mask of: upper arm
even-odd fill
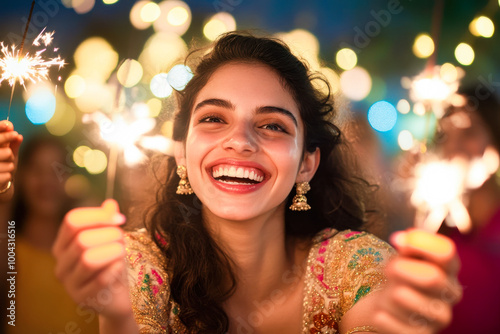
[[[165,268],[164,256],[153,241],[144,233],[135,232],[126,234],[127,265],[128,269],[129,292],[135,319],[139,326],[141,333],[152,332],[160,332],[165,331],[169,321],[170,307],[170,299],[169,280]]]

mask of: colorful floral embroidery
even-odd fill
[[[380,288],[385,281],[383,266],[393,253],[392,247],[369,234],[349,231],[339,232],[333,229],[325,229],[314,238],[314,243],[309,253],[305,277],[303,328],[303,334],[338,334],[338,325],[347,311],[364,296]],[[140,333],[186,333],[186,329],[178,317],[179,306],[171,299],[164,255],[144,229],[125,235],[130,282],[136,282],[130,285],[132,304],[136,320],[140,328]]]
[[[309,333],[313,334],[320,333],[324,333],[326,332],[322,330],[333,329],[338,332],[338,326],[337,322],[334,321],[333,317],[328,314],[324,313],[320,313],[315,315],[314,314],[313,321],[314,327],[310,329]]]
[[[384,260],[380,252],[370,247],[371,248],[364,248],[357,250],[355,254],[352,257],[348,265],[348,268],[352,270],[353,269],[357,266],[361,264],[365,264],[364,265],[376,263],[377,264]]]
[[[320,233],[324,236],[329,235],[328,239],[315,239],[316,243],[310,251],[306,276],[306,283],[304,305],[305,311],[303,321],[303,333],[320,333],[337,334],[339,329],[335,325],[341,321],[344,314],[361,298],[378,289],[384,284],[386,279],[383,270],[386,260],[390,258],[394,251],[390,246],[370,234],[363,232],[344,231],[333,234],[331,229],[326,233]],[[330,326],[326,326],[327,322]]]
[[[354,300],[354,304],[362,297],[366,295],[370,292],[371,289],[370,286],[366,286],[362,285],[357,291]]]

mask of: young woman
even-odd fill
[[[447,239],[425,234],[425,240],[438,248],[419,245],[409,239],[420,232],[401,233],[393,238],[400,252],[398,257],[389,245],[361,230],[365,221],[366,184],[352,175],[340,130],[331,122],[335,114],[330,97],[322,95],[313,83],[315,78],[281,41],[233,33],[220,37],[195,69],[193,78],[179,95],[179,108],[174,124],[175,158],[168,158],[166,179],[145,229],[123,234],[118,226],[125,221],[113,200],[106,201],[101,208],[83,208],[71,211],[66,217],[53,250],[58,260],[57,274],[75,300],[99,312],[101,333],[367,333],[434,333],[449,321],[451,305],[460,292],[454,279],[457,267],[454,249]]]

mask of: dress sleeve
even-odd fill
[[[342,249],[344,262],[341,267],[343,272],[342,279],[340,284],[342,293],[339,305],[339,310],[342,316],[362,298],[371,293],[382,288],[385,284],[387,280],[384,270],[388,262],[396,253],[394,249],[385,242],[370,234],[363,232],[344,231],[340,233],[338,241]]]
[[[170,294],[168,276],[165,270],[165,263],[164,256],[158,247],[151,239],[145,229],[142,229],[137,231],[126,233],[125,237],[126,257],[131,301],[136,322],[139,325],[140,333],[165,333],[168,326],[169,319],[169,315],[171,311]]]

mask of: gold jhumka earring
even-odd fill
[[[305,181],[306,182],[300,182],[296,183],[296,193],[298,193],[294,196],[292,205],[288,208],[294,211],[306,211],[311,209],[310,205],[307,203],[307,199],[305,195],[311,188],[310,187],[309,182]]]
[[[187,170],[185,166],[178,165],[177,168],[176,172],[180,179],[176,192],[176,194],[183,195],[188,195],[193,194],[193,190],[191,186],[187,177]]]

